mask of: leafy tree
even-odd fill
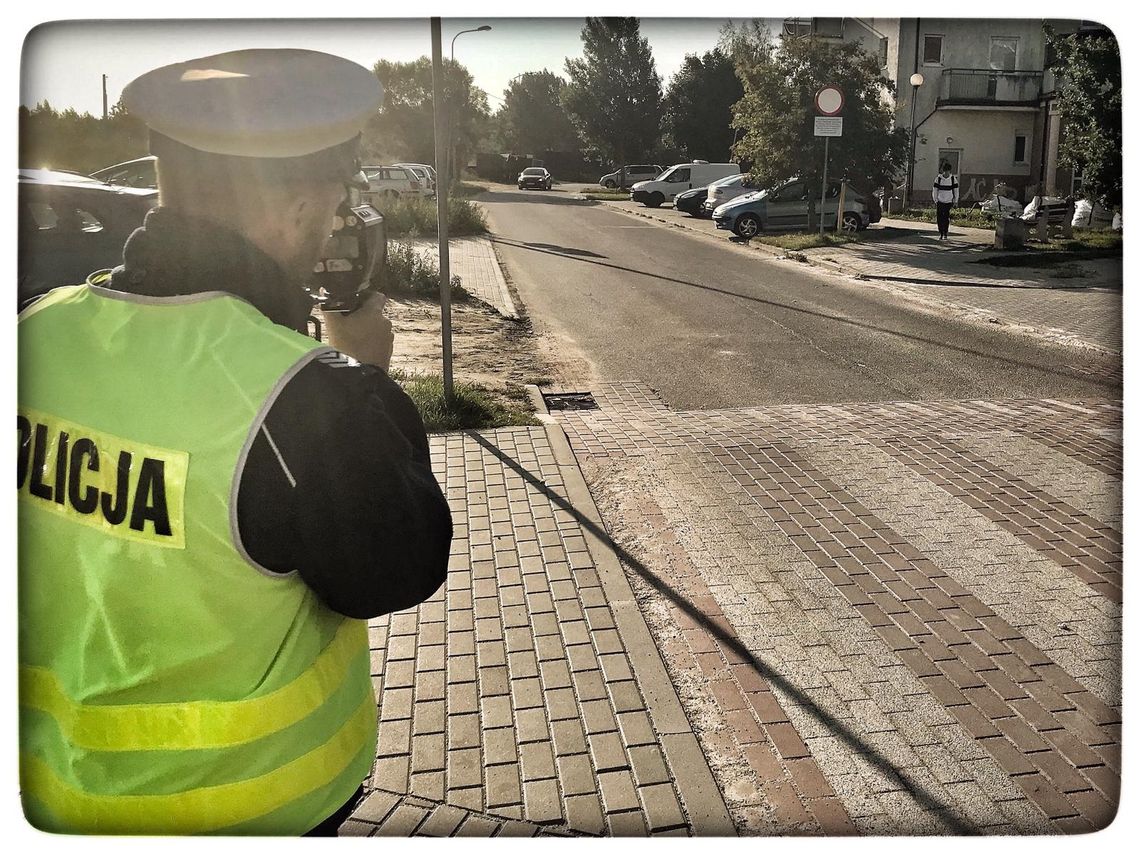
[[[682,68],[671,79],[663,101],[665,124],[671,143],[686,152],[687,159],[699,158],[721,163],[729,159],[734,138],[732,123],[732,106],[743,96],[743,88],[735,72],[732,58],[725,52],[717,49],[700,56],[693,54],[686,55]]]
[[[1119,44],[1109,31],[1094,35],[1079,33],[1061,36],[1046,25],[1047,44],[1057,54],[1052,68],[1057,80],[1057,102],[1064,119],[1064,131],[1059,142],[1059,159],[1067,165],[1081,170],[1085,195],[1110,209],[1122,203],[1122,130],[1121,63]]]
[[[383,108],[365,130],[362,148],[365,157],[382,160],[404,160],[435,164],[432,62],[430,57],[424,56],[412,62],[378,61],[372,69],[385,89]],[[445,102],[451,122],[450,135],[452,148],[456,153],[456,162],[466,163],[466,155],[475,148],[485,130],[489,115],[486,93],[474,86],[471,74],[459,63],[444,58],[443,63]]]
[[[513,79],[504,93],[504,103],[498,114],[507,150],[520,153],[533,153],[543,151],[567,151],[579,149],[581,143],[577,131],[567,116],[561,102],[561,96],[566,84],[562,78],[544,68],[541,72],[526,72]]]
[[[819,187],[822,181],[824,138],[814,136],[815,92],[829,84],[836,85],[844,92],[843,135],[830,143],[828,176],[852,180],[867,190],[888,184],[906,162],[906,129],[893,128],[893,116],[885,93],[894,93],[893,83],[880,75],[879,61],[856,44],[834,44],[807,38],[780,37],[774,44],[766,33],[755,31],[736,48],[736,70],[744,89],[744,96],[734,107],[734,124],[744,132],[732,150],[740,159],[752,161],[751,178],[759,187],[770,188],[791,177],[805,178],[809,187]],[[815,199],[811,197],[810,214],[814,221]]]
[[[638,18],[587,18],[582,32],[583,58],[566,59],[566,70],[569,80],[563,91],[562,102],[585,142],[615,163],[623,164],[641,159],[657,144],[661,136],[662,100],[661,82],[647,39],[641,36]]]
[[[148,151],[148,136],[144,123],[129,115],[121,103],[115,105],[105,119],[71,109],[58,112],[45,100],[31,109],[21,106],[19,110],[19,166],[26,168],[50,168],[71,170],[87,174],[104,167],[146,155]]]

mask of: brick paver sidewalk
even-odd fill
[[[673,412],[640,384],[612,384],[594,390],[600,409],[558,413],[617,545],[738,826],[745,833],[815,833],[847,827],[862,833],[1069,833],[1105,827],[1118,804],[1121,766],[1121,407],[1118,401],[999,400],[787,406],[716,412]]]
[[[621,569],[607,544],[578,468],[559,428],[530,427],[433,436],[433,466],[451,504],[456,530],[446,587],[419,607],[369,623],[380,720],[379,753],[367,796],[341,831],[344,835],[652,835],[733,834],[733,825]]]
[[[454,238],[449,241],[449,261],[451,274],[460,276],[463,287],[476,298],[492,307],[501,315],[514,319],[519,316],[494,251],[492,242],[487,236]],[[411,242],[416,250],[438,264],[439,255],[438,244],[435,240],[418,239]],[[393,242],[400,242],[401,238],[393,238]]]

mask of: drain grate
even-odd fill
[[[594,410],[599,408],[591,392],[576,392],[572,393],[544,393],[543,398],[548,411],[571,410]]]

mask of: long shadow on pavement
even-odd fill
[[[898,769],[842,722],[836,719],[783,677],[764,665],[740,640],[709,620],[698,608],[673,590],[647,567],[613,541],[606,531],[576,509],[570,502],[553,491],[541,480],[483,436],[473,430],[464,432],[503,463],[544,494],[556,505],[572,515],[578,523],[596,536],[647,583],[708,631],[758,674],[790,695],[817,720],[854,750],[863,756],[880,772],[903,788],[923,806],[938,815],[958,834],[973,835],[978,831],[962,821],[949,806],[941,802],[918,782],[908,779],[903,769]]]
[[[1089,374],[1078,370],[1068,371],[1038,362],[1027,362],[902,332],[881,327],[844,317],[813,310],[698,283],[581,256],[574,250],[540,248],[541,244],[532,244],[491,235],[492,242],[503,245],[605,267],[707,291],[776,308],[820,318],[891,336],[972,356],[978,356],[1013,366],[1035,370],[1061,377],[1089,382]],[[1097,383],[1107,386],[1114,394],[1118,394],[1119,385],[1112,383]]]

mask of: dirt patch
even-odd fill
[[[451,304],[453,372],[455,379],[480,384],[496,390],[510,383],[521,384],[533,383],[548,376],[549,370],[538,353],[529,322],[505,318],[476,299]],[[442,323],[440,306],[433,301],[413,298],[391,298],[385,312],[393,323],[395,340],[391,367],[410,372],[442,373]]]

